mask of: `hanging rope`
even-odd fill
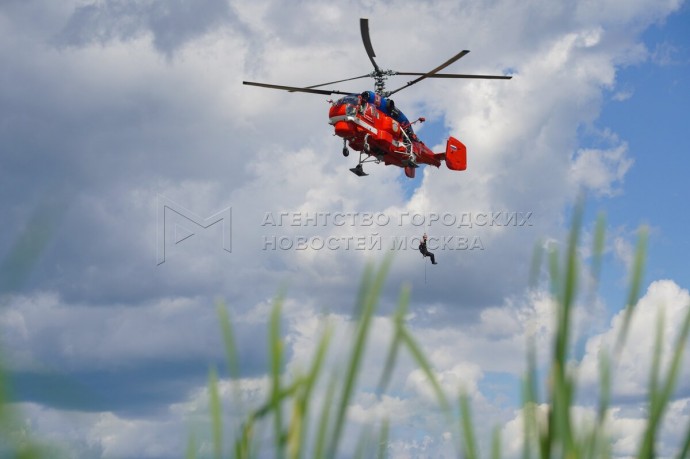
[[[424,270],[425,286],[427,283],[427,255],[423,254],[424,262]],[[423,240],[424,239],[420,240],[420,244],[421,244]],[[426,232],[425,231],[424,236],[426,236]]]

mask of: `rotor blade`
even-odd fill
[[[339,80],[310,86],[306,87],[306,89],[315,88],[322,86],[339,83],[367,77],[371,77],[370,73],[365,75],[360,76]]]
[[[306,88],[287,86],[270,84],[253,82],[243,81],[243,84],[253,86],[269,88],[277,89],[292,92],[302,92],[309,93],[326,95],[335,94],[339,94],[348,95],[353,93],[348,92],[344,92],[335,90],[323,90]]]
[[[491,75],[480,75],[458,74],[438,74],[428,75],[427,78],[461,78],[484,79],[511,79],[513,76]],[[396,72],[396,75],[426,75],[422,73],[412,72]]]
[[[416,79],[409,82],[405,85],[387,94],[390,95],[389,96],[424,79],[429,77],[435,74],[446,67],[458,60],[464,56],[469,53],[469,50],[463,50],[439,66],[427,73],[423,75]]]
[[[368,20],[367,18],[360,18],[360,26],[361,34],[364,46],[368,56],[374,68],[377,72],[380,70],[374,59],[375,55],[371,42],[369,33]]]

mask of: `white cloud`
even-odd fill
[[[616,258],[620,260],[626,268],[626,272],[630,273],[633,265],[634,257],[634,248],[631,242],[630,242],[622,236],[618,236],[613,238],[613,253],[615,254]]]
[[[640,398],[647,394],[658,320],[663,317],[661,349],[661,376],[666,374],[672,350],[679,335],[681,326],[690,306],[690,294],[671,280],[653,281],[635,306],[625,346],[617,362],[612,362],[615,368],[613,390],[614,396]],[[599,356],[601,352],[611,353],[623,325],[624,312],[622,310],[613,318],[609,329],[588,339],[585,353],[579,370],[583,383],[590,385],[597,385]],[[690,379],[690,356],[686,352],[683,358],[682,370],[678,377],[679,390],[688,390],[687,383]]]
[[[579,150],[575,156],[574,162],[571,167],[571,173],[575,183],[593,191],[596,195],[613,195],[619,193],[620,189],[615,186],[622,182],[625,175],[634,162],[626,156],[627,150],[627,145],[623,144],[615,148],[609,150],[587,149]]]
[[[634,95],[634,91],[631,89],[624,89],[624,90],[616,92],[612,97],[613,100],[621,102],[629,99]]]

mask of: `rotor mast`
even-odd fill
[[[383,97],[388,97],[389,92],[385,90],[385,82],[389,76],[396,75],[396,72],[392,70],[384,70],[378,69],[368,75],[374,79],[375,92],[379,95]]]

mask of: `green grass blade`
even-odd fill
[[[222,410],[218,388],[218,381],[216,371],[212,368],[209,373],[209,403],[211,414],[214,457],[220,459],[222,455],[222,420],[221,416]]]
[[[191,431],[190,434],[188,441],[187,448],[185,456],[186,459],[196,459],[196,440],[194,435]]]
[[[664,309],[660,307],[657,319],[655,338],[652,357],[652,367],[650,372],[649,391],[650,403],[651,401],[650,411],[653,412],[656,410],[656,404],[659,400],[660,369],[662,357],[662,346],[665,320]]]
[[[566,256],[565,277],[565,283],[561,300],[563,309],[565,313],[561,320],[563,320],[562,327],[568,323],[569,316],[568,315],[574,302],[578,284],[578,277],[577,254],[580,231],[583,213],[583,202],[579,201],[574,211],[569,237],[568,248]],[[566,326],[565,328],[564,332],[568,330]]]
[[[319,458],[324,457],[324,453],[327,443],[327,433],[329,432],[330,422],[330,410],[332,406],[335,395],[336,385],[336,381],[340,379],[339,376],[333,373],[327,389],[325,400],[323,404],[319,419],[318,428],[316,436],[314,451],[314,457]]]
[[[523,406],[523,446],[522,457],[525,459],[532,457],[531,449],[533,444],[539,437],[539,427],[537,422],[536,411],[538,391],[537,384],[536,353],[534,339],[533,335],[528,335],[527,344],[527,367],[526,376],[523,382],[522,388]]]
[[[605,245],[605,229],[606,223],[604,214],[600,213],[597,218],[594,234],[593,245],[591,271],[593,283],[592,292],[596,291],[597,285],[598,287],[601,271],[602,261]]]
[[[570,231],[564,271],[565,281],[562,287],[562,293],[559,297],[559,303],[557,309],[557,314],[556,345],[554,358],[558,364],[556,368],[559,373],[560,381],[565,382],[565,372],[568,353],[570,324],[572,307],[574,302],[578,283],[578,271],[577,254],[579,235],[583,211],[583,207],[580,202],[574,211],[572,226]]]
[[[235,337],[232,325],[226,308],[224,302],[217,302],[217,313],[223,339],[228,368],[231,377],[235,380],[239,379],[240,375],[239,366],[239,361],[237,353],[237,348],[235,342]]]
[[[370,427],[365,425],[360,435],[355,452],[353,456],[354,459],[363,459],[370,448],[371,438]]]
[[[623,324],[617,337],[616,344],[614,349],[615,361],[617,361],[623,346],[626,340],[628,331],[634,308],[639,298],[642,284],[643,270],[645,264],[648,233],[646,227],[642,227],[639,232],[634,260],[632,268],[630,288],[624,314]]]
[[[544,256],[544,251],[543,242],[539,241],[534,247],[531,266],[530,270],[529,281],[529,288],[536,288],[537,284],[538,284]]]
[[[355,305],[355,316],[358,320],[362,314],[368,298],[373,288],[373,283],[375,276],[374,266],[368,263],[365,267],[360,284]]]
[[[389,427],[389,423],[388,419],[385,419],[382,424],[379,436],[378,444],[377,459],[386,459],[387,455],[388,443]]]
[[[611,384],[611,368],[610,359],[608,353],[602,349],[599,354],[599,396],[596,420],[588,437],[582,446],[583,451],[587,451],[584,457],[596,458],[605,457],[603,448],[607,441],[605,437],[605,422],[610,402]]]
[[[303,381],[301,394],[299,396],[297,402],[298,416],[296,420],[299,426],[298,433],[293,437],[294,441],[289,447],[292,458],[298,458],[302,456],[306,433],[308,425],[308,418],[313,389],[321,372],[332,334],[331,328],[327,327],[322,336],[317,347],[315,356],[313,358],[311,368],[307,376]]]
[[[401,326],[400,331],[401,342],[405,345],[416,363],[425,374],[433,389],[439,404],[446,414],[449,415],[450,411],[450,405],[445,394],[442,389],[432,369],[430,364],[410,333],[406,330],[405,326]]]
[[[462,394],[459,401],[461,418],[462,430],[464,442],[464,457],[467,459],[477,459],[478,455],[475,437],[472,426],[473,425],[471,411],[469,404],[469,400],[466,394]]]
[[[554,446],[562,448],[565,453],[574,451],[576,447],[570,419],[570,409],[574,392],[574,383],[567,371],[567,366],[569,354],[572,309],[575,301],[578,284],[578,259],[577,255],[579,236],[584,206],[581,198],[573,211],[573,217],[566,255],[563,281],[554,286],[554,291],[558,292],[556,317],[557,321],[555,341],[551,371],[552,376],[551,393],[551,405],[549,415],[549,426],[548,431],[550,452]]]
[[[491,458],[494,459],[500,459],[501,455],[501,431],[500,427],[495,427],[493,431],[492,437]]]
[[[67,209],[68,204],[64,196],[57,196],[46,199],[35,208],[26,223],[25,228],[20,234],[8,252],[0,263],[0,291],[17,291],[22,288],[48,244],[57,230]]]
[[[685,459],[689,457],[690,457],[690,422],[688,422],[688,425],[681,449],[677,457],[679,459]]]
[[[234,331],[232,325],[226,306],[222,301],[218,301],[216,305],[218,319],[220,326],[225,349],[226,361],[231,379],[232,391],[232,400],[236,410],[240,412],[244,412],[241,394],[239,360],[236,344]],[[237,428],[236,424],[233,429]]]
[[[274,434],[277,447],[277,457],[284,457],[284,450],[286,439],[283,433],[283,421],[282,406],[283,398],[281,395],[282,390],[281,377],[283,354],[283,347],[280,326],[281,318],[282,296],[275,301],[271,314],[269,324],[269,353],[271,386],[270,405],[269,410],[273,412],[274,416]]]
[[[690,332],[690,307],[688,307],[688,311],[685,316],[680,333],[675,344],[670,365],[662,386],[659,390],[657,394],[650,394],[651,404],[649,420],[640,452],[638,457],[654,457],[654,453],[656,434],[661,424],[662,418],[674,389],[680,369],[682,358]]]
[[[532,457],[531,448],[533,436],[533,432],[536,430],[534,426],[535,423],[534,418],[534,403],[529,401],[529,388],[528,390],[529,382],[525,379],[522,380],[522,393],[523,403],[522,408],[523,430],[522,459],[527,459]]]
[[[251,415],[243,426],[242,425],[241,432],[239,437],[235,443],[235,457],[238,459],[248,459],[252,457],[251,452],[252,451],[251,444],[253,438],[254,424],[254,419]]]
[[[303,395],[298,394],[294,403],[292,414],[287,426],[286,441],[287,445],[288,457],[295,459],[299,457],[300,453],[301,443],[306,427],[306,414],[303,410],[304,406],[304,402]]]
[[[549,274],[551,290],[552,295],[556,298],[559,298],[561,290],[560,280],[559,254],[558,249],[554,247],[549,250],[548,258],[549,266]]]
[[[604,423],[610,402],[611,394],[611,366],[610,359],[607,353],[601,352],[599,356],[599,366],[600,380],[599,384],[600,392],[598,408],[598,422],[600,426]]]
[[[377,394],[382,394],[386,390],[391,378],[393,369],[397,360],[397,356],[401,345],[401,341],[399,329],[403,322],[409,306],[410,296],[410,289],[407,285],[403,287],[396,311],[393,318],[394,330],[394,337],[391,343],[384,368],[377,389]]]
[[[384,261],[369,289],[360,295],[363,304],[359,309],[361,313],[359,319],[355,340],[345,375],[345,382],[337,409],[334,427],[327,457],[335,457],[344,425],[346,412],[353,393],[360,367],[373,314],[392,260],[389,255]]]

